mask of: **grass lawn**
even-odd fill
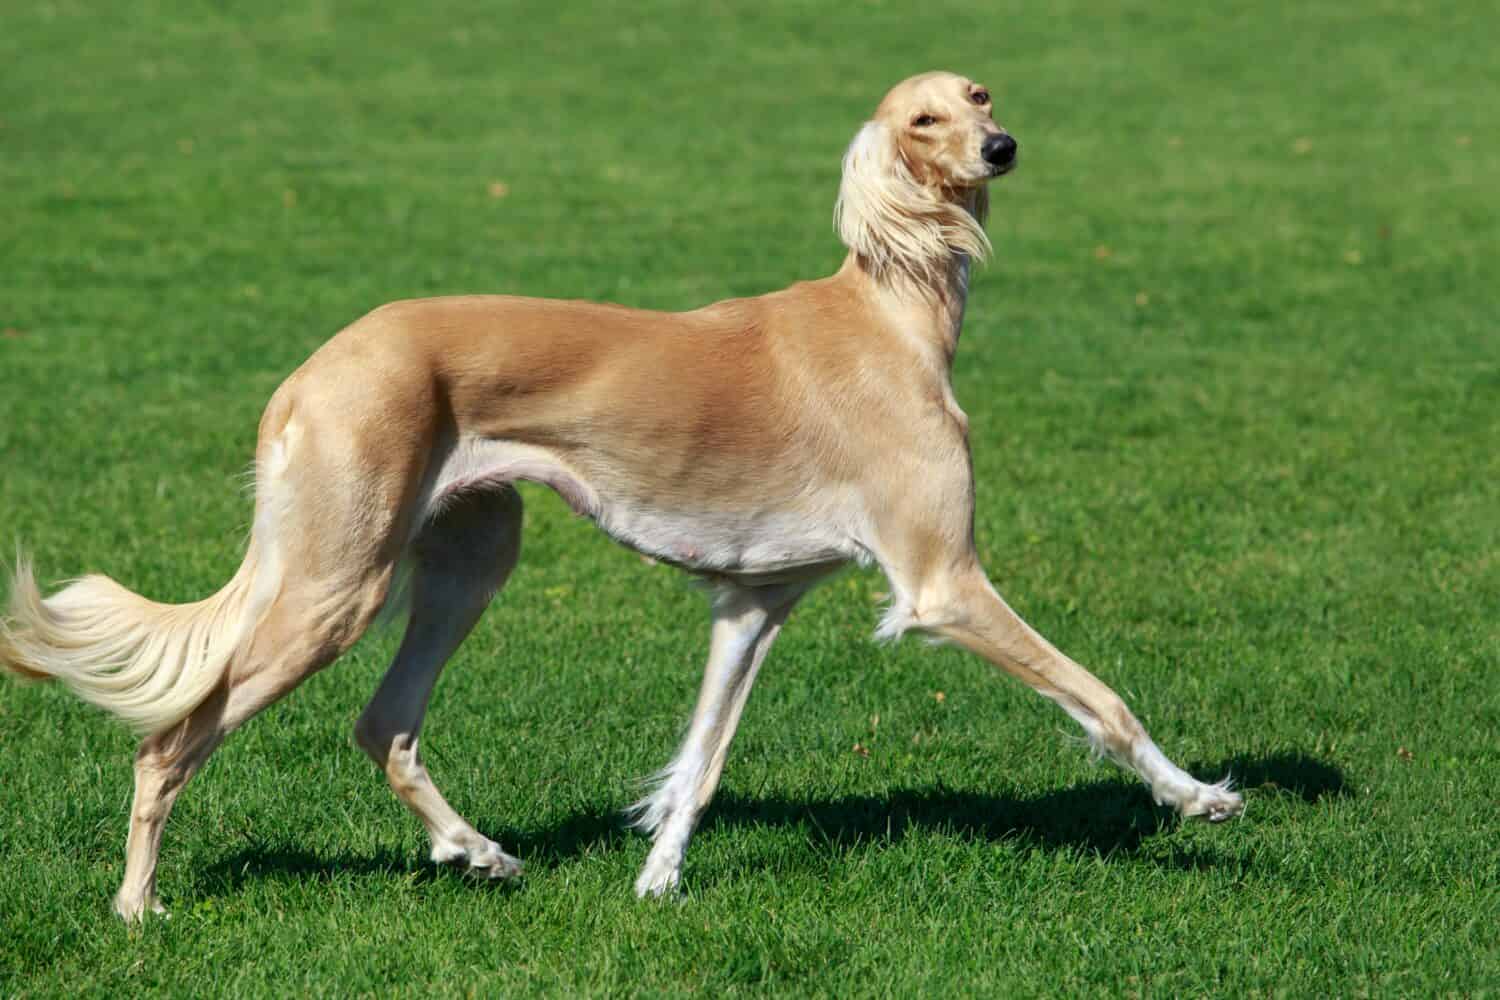
[[[398,636],[378,634],[241,731],[184,793],[166,833],[160,886],[173,918],[128,931],[108,910],[122,867],[133,739],[60,688],[0,682],[0,996],[110,995],[146,990],[195,995],[785,992],[856,995],[1228,994],[1477,995],[1500,991],[1500,173],[1492,3],[1197,3],[619,5],[321,2],[294,5],[48,0],[7,10],[0,52],[0,552],[23,542],[48,581],[98,570],[155,599],[186,602],[217,590],[238,564],[251,510],[242,489],[260,408],[280,380],[335,330],[386,299],[466,291],[520,292],[677,310],[832,272],[843,256],[829,224],[842,149],[885,89],[912,71],[949,67],[987,82],[1022,149],[1022,169],[993,188],[996,261],[976,278],[954,384],[973,426],[980,547],[1000,590],[1036,627],[1122,692],[1166,752],[1207,779],[1231,770],[1248,790],[1248,816],[1227,826],[1178,825],[1123,773],[1091,762],[1062,713],[960,651],[871,641],[883,579],[859,570],[837,577],[802,604],[764,671],[675,904],[640,904],[629,889],[648,846],[618,815],[672,750],[694,699],[708,634],[704,601],[679,575],[612,546],[544,489],[530,489],[524,561],[439,684],[422,746],[453,804],[530,866],[521,888],[492,889],[426,863],[425,838],[349,737]]]

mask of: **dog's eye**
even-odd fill
[[[983,89],[975,91],[971,96],[971,99],[974,104],[982,106],[990,103],[991,98],[988,91]]]
[[[920,114],[912,120],[912,125],[919,128],[926,127],[936,124],[936,118],[929,114]]]

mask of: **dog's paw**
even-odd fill
[[[1200,785],[1192,800],[1185,804],[1182,809],[1182,816],[1198,818],[1214,823],[1221,822],[1241,816],[1244,811],[1244,800],[1242,795],[1232,790],[1230,779],[1227,778],[1217,784],[1209,785]]]
[[[126,896],[123,892],[115,896],[113,907],[116,914],[128,924],[137,924],[142,922],[147,912],[162,919],[170,919],[170,915],[155,895],[137,896]]]
[[[680,867],[676,864],[652,856],[647,862],[635,883],[635,892],[638,898],[660,898],[676,892],[680,882]]]
[[[496,880],[509,880],[521,877],[524,867],[520,860],[504,852],[496,843],[480,837],[476,843],[467,845],[452,842],[439,844],[435,842],[430,856],[433,862],[463,868],[470,874],[482,878]]]

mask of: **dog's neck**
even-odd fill
[[[988,203],[981,189],[971,189],[961,193],[951,193],[932,202],[945,202],[971,218],[977,239],[959,239],[949,243],[942,212],[916,212],[886,223],[902,230],[891,235],[889,243],[881,238],[887,235],[873,226],[863,231],[864,240],[853,244],[839,274],[855,278],[875,304],[905,336],[914,338],[940,354],[944,364],[951,367],[965,315],[972,260],[968,248],[972,246],[983,254],[990,248],[982,229]]]
[[[942,266],[917,273],[888,269],[874,270],[860,255],[850,252],[838,275],[856,283],[878,313],[886,315],[901,333],[938,352],[944,364],[951,367],[963,324],[969,287],[971,260],[967,254],[952,251]]]

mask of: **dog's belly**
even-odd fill
[[[825,495],[816,505],[803,501],[779,506],[766,501],[743,509],[728,509],[714,497],[679,498],[669,504],[655,499],[616,469],[592,476],[545,448],[521,443],[470,439],[452,448],[429,474],[416,529],[467,494],[505,488],[520,480],[542,483],[557,492],[577,514],[592,518],[607,535],[636,552],[700,573],[741,578],[748,582],[773,581],[864,557],[865,550],[856,543],[848,506],[835,495]]]
[[[818,518],[778,510],[736,511],[662,510],[639,504],[606,500],[596,522],[612,538],[637,552],[701,573],[744,578],[748,582],[798,575],[799,571],[846,562],[859,557],[860,551],[843,531],[831,530]]]

